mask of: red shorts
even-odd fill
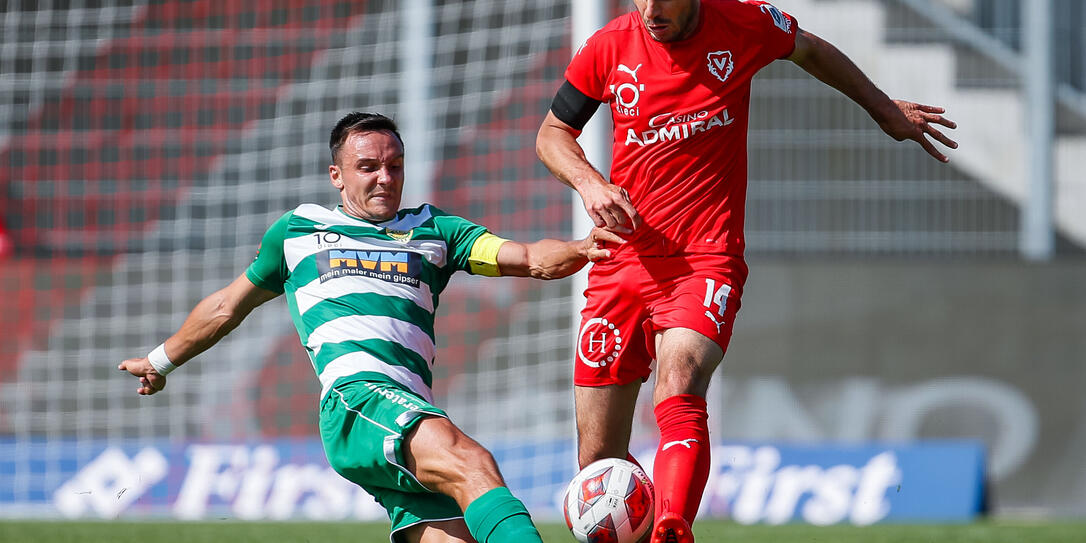
[[[651,372],[650,365],[655,356],[655,332],[673,328],[691,329],[713,340],[726,352],[736,314],[740,306],[741,288],[746,276],[746,267],[741,258],[718,254],[684,254],[675,256],[635,257],[619,258],[595,264],[589,274],[586,306],[582,312],[577,345],[574,384],[580,386],[601,386],[645,380]]]

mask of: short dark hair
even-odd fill
[[[398,131],[396,123],[390,118],[377,113],[361,112],[356,111],[348,114],[339,120],[331,132],[329,146],[331,153],[332,162],[336,163],[339,150],[344,144],[351,133],[377,131],[388,131],[394,134],[403,146],[404,142]]]

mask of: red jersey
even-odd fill
[[[743,230],[747,177],[747,135],[750,83],[756,72],[774,60],[791,55],[798,26],[795,19],[765,2],[754,0],[702,0],[696,31],[684,40],[668,43],[656,42],[645,29],[636,11],[616,18],[588,39],[572,60],[565,74],[567,81],[588,97],[610,104],[614,128],[611,182],[627,190],[644,223],[626,245],[642,255],[667,255],[681,253],[725,253],[742,257],[745,244]]]

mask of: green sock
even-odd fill
[[[480,543],[542,543],[542,539],[532,521],[527,510],[521,501],[512,495],[506,487],[498,487],[489,491],[472,502],[464,512],[464,519],[472,536]]]

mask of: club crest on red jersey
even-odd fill
[[[578,337],[577,354],[580,361],[590,367],[595,368],[605,367],[616,360],[622,348],[621,330],[612,322],[605,318],[595,317],[584,322]]]
[[[723,82],[725,82],[732,72],[734,68],[733,56],[730,50],[728,51],[716,51],[707,54],[709,72]]]

